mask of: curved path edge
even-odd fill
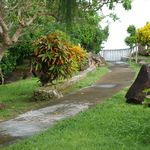
[[[117,63],[112,63],[110,68],[110,72],[108,73],[104,76],[95,84],[89,87],[84,88],[80,90],[65,96],[57,101],[57,103],[51,105],[44,108],[43,108],[25,113],[20,115],[16,118],[3,122],[0,123],[0,145],[2,146],[7,145],[12,143],[18,139],[29,137],[35,134],[47,129],[52,126],[57,122],[63,119],[74,116],[75,115],[81,111],[83,111],[97,104],[102,102],[116,93],[125,87],[130,85],[133,81],[135,74],[135,72],[125,63],[119,62],[115,62]]]

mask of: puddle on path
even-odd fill
[[[94,84],[96,85],[92,85],[91,87],[98,88],[113,88],[117,86],[117,84]]]
[[[118,61],[113,63],[117,65],[123,65],[121,66],[125,65],[123,66],[129,66],[128,63],[122,61]]]

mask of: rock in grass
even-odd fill
[[[150,88],[150,65],[142,65],[142,66],[138,75],[136,79],[132,85],[129,89],[125,97],[126,97],[127,100],[125,100],[129,103],[133,103],[140,104],[143,102],[146,95],[147,94],[142,91],[145,89]]]
[[[55,89],[47,87],[40,87],[42,88],[38,88],[35,92],[34,90],[34,100],[38,101],[41,100],[39,101],[43,100],[47,100],[45,101],[50,100],[54,98],[59,98],[63,97],[63,95]]]

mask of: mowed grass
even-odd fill
[[[33,90],[37,87],[38,83],[37,84],[37,79],[26,79],[28,80],[23,80],[8,84],[0,86],[0,103],[4,105],[5,106],[4,108],[0,110],[0,120],[10,118],[8,117],[12,117],[26,110],[33,108],[33,104],[35,104],[32,99],[33,94]]]
[[[136,73],[135,78],[136,78],[141,68],[141,66],[140,65],[133,62],[130,64],[130,66]]]
[[[33,94],[34,90],[38,87],[38,79],[34,78],[33,79],[29,79],[23,80],[0,86],[0,104],[3,104],[5,107],[2,109],[0,109],[0,121],[14,117],[21,113],[22,113],[29,110],[34,109],[45,106],[46,105],[50,102],[46,101],[34,101],[33,98]],[[88,74],[86,78],[75,84],[70,87],[68,92],[79,89],[79,88],[87,86],[94,83],[95,82],[99,79],[100,79],[100,77],[108,72],[108,68],[106,67],[101,67],[91,73]]]
[[[46,131],[34,136],[33,137],[10,146],[11,147],[3,148],[6,150],[150,150],[150,108],[147,108],[140,105],[135,105],[127,104],[124,97],[126,93],[127,89],[125,89],[103,103],[98,105],[95,107],[88,110],[84,112],[79,113],[78,115],[74,117],[60,122],[53,127]]]

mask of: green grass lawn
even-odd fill
[[[15,116],[20,113],[26,110],[33,108],[33,105],[37,105],[36,103],[32,101],[33,90],[37,87],[37,79],[26,79],[28,80],[23,80],[15,82],[10,84],[2,85],[0,87],[0,103],[6,105],[6,108],[0,110],[0,120]]]
[[[137,76],[139,71],[141,67],[140,65],[133,62],[130,64],[131,69],[132,67],[136,73],[135,78]]]
[[[125,103],[125,99],[124,97],[126,93],[127,89],[125,89],[103,103],[98,105],[95,107],[88,110],[84,112],[79,113],[78,115],[74,117],[60,122],[56,125],[48,130],[38,135],[33,136],[33,137],[26,140],[20,142],[4,149],[9,150],[150,150],[150,108],[144,107],[140,105],[133,105]]]
[[[44,106],[44,105],[48,104],[48,101],[39,101],[37,102],[33,101],[32,96],[33,98],[33,92],[36,87],[37,89],[38,84],[37,79],[34,78],[32,79],[23,80],[8,84],[0,86],[0,104],[4,104],[6,106],[4,109],[0,109],[0,121],[17,116],[19,114],[29,110]],[[108,72],[108,71],[107,67],[102,67],[100,68],[99,68],[95,71],[91,73],[89,73],[87,77],[76,84],[72,85],[73,87],[68,88],[67,91],[70,92],[73,90],[76,90],[82,87],[88,86],[88,85],[93,83],[97,81],[101,76]]]

